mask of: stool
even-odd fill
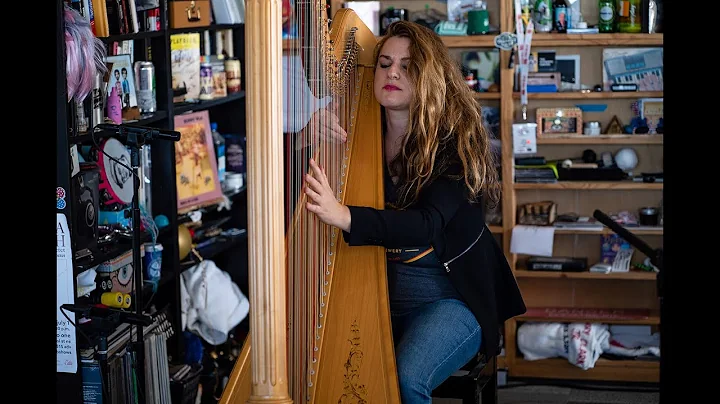
[[[479,354],[434,390],[431,395],[434,398],[448,398],[461,399],[463,404],[497,404],[497,367],[496,356],[488,357],[481,353]]]

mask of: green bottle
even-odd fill
[[[615,0],[599,0],[599,19],[598,28],[600,33],[610,33],[615,32],[615,18],[616,14],[615,5]]]

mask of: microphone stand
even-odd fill
[[[663,302],[664,292],[664,275],[665,277],[663,258],[663,248],[654,249],[608,216],[600,210],[594,210],[593,217],[595,218],[621,237],[648,257],[653,265],[657,267],[659,271],[656,277],[656,282],[657,292],[660,308],[660,320],[661,326],[664,322],[664,316]],[[667,340],[661,336],[660,341],[660,386],[665,385],[664,380],[664,371],[663,373],[665,353],[669,348],[666,343],[662,342]]]
[[[122,137],[125,145],[130,148],[130,164],[132,172],[134,190],[131,205],[132,219],[132,257],[134,282],[134,301],[136,314],[142,315],[143,307],[143,281],[140,248],[140,229],[141,219],[139,202],[140,174],[139,170],[140,164],[139,151],[146,141],[156,139],[160,140],[179,141],[180,133],[176,131],[166,131],[155,128],[131,125],[97,124],[94,129],[101,129],[100,137]],[[145,364],[143,326],[137,326],[137,338],[132,345],[136,360],[136,369],[141,369],[144,375]],[[145,377],[138,377],[138,391],[143,394],[138,394],[139,404],[145,404]],[[93,131],[93,137],[97,133]]]

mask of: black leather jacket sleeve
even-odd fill
[[[400,210],[380,210],[368,207],[348,206],[351,214],[351,227],[350,232],[343,232],[343,238],[350,246],[369,245],[375,245],[388,247],[424,245],[432,244],[436,250],[442,249],[442,235],[445,227],[455,215],[462,204],[467,203],[464,180],[453,180],[446,177],[440,177],[432,182],[422,193],[418,202],[408,209]]]

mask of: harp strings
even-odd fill
[[[343,91],[333,91],[328,74],[334,74],[335,62],[328,56],[328,25],[326,3],[322,0],[291,0],[290,25],[285,26],[291,35],[295,29],[296,40],[286,41],[284,53],[286,68],[283,77],[286,93],[284,110],[289,130],[286,134],[285,167],[286,180],[285,193],[287,250],[288,375],[291,394],[295,403],[305,403],[310,401],[317,375],[322,337],[336,248],[342,236],[339,230],[325,225],[305,209],[306,198],[303,191],[305,174],[309,172],[309,158],[313,157],[323,169],[337,198],[342,200],[349,143],[343,143],[331,129],[334,115],[350,137],[353,94],[356,90],[354,68]],[[327,113],[316,113],[322,106]],[[332,44],[339,47],[345,44]]]

